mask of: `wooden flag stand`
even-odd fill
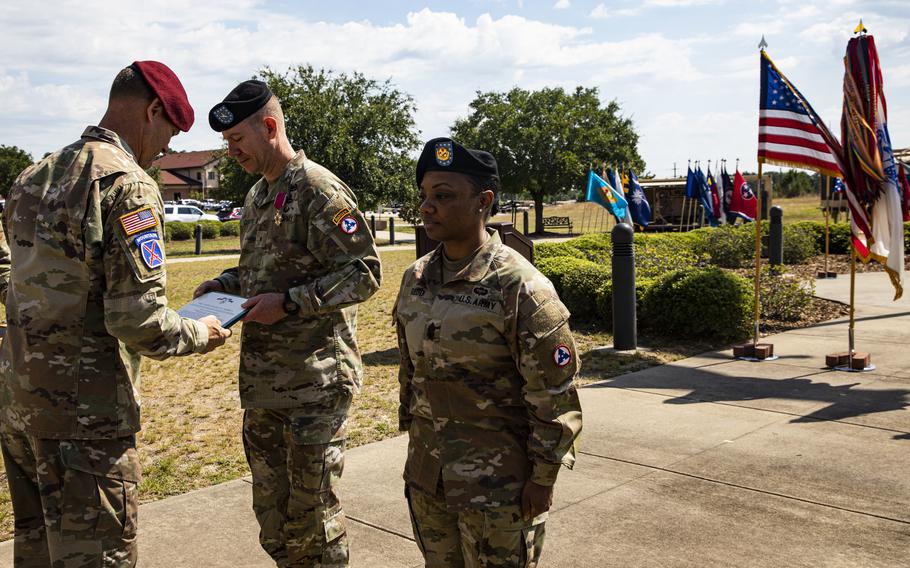
[[[826,367],[837,370],[852,372],[866,372],[875,370],[875,365],[871,363],[871,357],[869,353],[855,351],[855,284],[856,262],[856,252],[851,242],[851,266],[850,299],[848,338],[848,351],[831,353],[826,355]]]
[[[830,237],[829,233],[830,219],[830,204],[831,200],[830,185],[830,176],[826,176],[826,181],[825,204],[824,210],[825,214],[825,244],[824,267],[824,271],[817,273],[817,279],[822,279],[837,278],[837,273],[835,272],[829,271],[829,261]]]
[[[770,343],[759,343],[760,299],[761,253],[761,201],[762,169],[763,163],[760,159],[758,166],[758,178],[756,196],[756,217],[754,221],[755,227],[755,263],[754,286],[754,333],[752,342],[733,346],[733,355],[735,359],[757,362],[774,360],[778,358],[774,353],[774,345]]]

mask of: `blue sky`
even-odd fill
[[[176,150],[220,147],[220,138],[208,129],[204,114],[236,84],[266,65],[279,70],[302,63],[385,79],[414,96],[418,107],[417,124],[424,139],[446,134],[454,119],[465,115],[475,91],[584,85],[598,87],[604,100],[616,99],[641,133],[639,149],[651,173],[665,177],[692,160],[741,159],[743,169],[755,170],[758,94],[758,41],[765,34],[771,57],[836,131],[839,127],[844,47],[860,17],[877,40],[883,68],[892,139],[896,148],[910,146],[910,10],[906,0],[855,1],[713,0],[643,0],[637,1],[513,0],[329,2],[236,0],[208,1],[151,0],[28,2],[13,0],[0,13],[0,48],[5,55],[0,65],[0,144],[21,146],[38,156],[76,139],[84,126],[100,119],[112,75],[135,59],[158,59],[170,65],[181,77],[198,114],[196,127],[172,141]],[[318,161],[318,148],[305,148]]]

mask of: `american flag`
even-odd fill
[[[776,67],[766,53],[761,51],[761,90],[759,124],[758,160],[761,162],[808,169],[836,177],[842,176],[837,154],[839,146],[807,101]]]
[[[157,221],[151,209],[147,207],[127,214],[120,217],[120,221],[127,235],[131,235],[145,229],[157,226]]]
[[[758,158],[759,162],[807,169],[838,178],[844,178],[843,158],[844,152],[841,145],[824,124],[807,100],[773,63],[763,49],[761,55],[761,93],[760,102]],[[852,242],[862,258],[868,257],[868,250],[864,240],[869,241],[872,233],[868,215],[848,183],[844,187],[851,214]]]

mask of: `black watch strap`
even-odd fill
[[[300,310],[300,305],[291,299],[289,290],[284,293],[284,298],[283,307],[285,312],[290,315],[296,315]]]

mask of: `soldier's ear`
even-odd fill
[[[164,109],[160,99],[156,97],[148,104],[146,108],[146,112],[147,118],[149,122],[153,122],[155,118],[159,116],[164,113]]]
[[[278,126],[277,121],[274,117],[270,116],[265,116],[263,119],[263,124],[268,134],[268,139],[272,140],[277,137],[278,133]]]

